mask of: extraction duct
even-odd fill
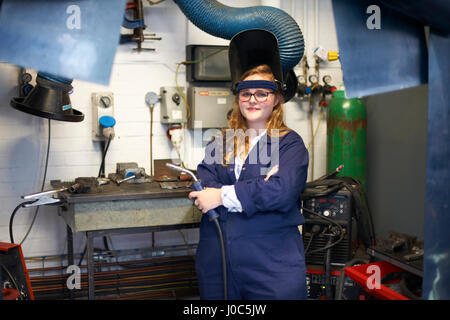
[[[295,74],[292,69],[296,66],[303,57],[304,49],[304,40],[300,28],[296,22],[292,17],[282,10],[274,7],[264,6],[257,6],[241,8],[235,8],[224,5],[214,0],[173,0],[192,23],[205,32],[217,37],[229,40],[235,35],[242,31],[253,29],[260,29],[268,31],[274,34],[278,41],[280,59],[283,73],[283,79],[279,79],[286,84],[287,88],[284,101],[288,101],[295,93],[292,87],[297,85]]]

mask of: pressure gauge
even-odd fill
[[[159,100],[159,96],[154,92],[148,92],[145,97],[145,100],[148,106],[154,106]]]
[[[111,106],[111,101],[110,97],[106,96],[102,96],[101,98],[100,96],[100,106],[101,106],[105,108],[107,108]]]
[[[306,84],[306,80],[304,76],[301,75],[297,77],[298,83],[304,85],[302,84]]]
[[[323,82],[326,84],[330,84],[332,79],[330,75],[325,75],[323,78]]]
[[[314,84],[318,82],[318,77],[315,75],[310,75],[309,78],[310,83]]]
[[[23,83],[27,83],[31,81],[32,79],[32,78],[31,74],[27,73],[23,73],[21,76],[21,79]]]

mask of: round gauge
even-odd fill
[[[318,82],[318,77],[315,75],[310,75],[309,78],[310,83],[314,83],[313,84]]]
[[[31,74],[27,73],[23,73],[21,76],[22,82],[27,83],[31,81],[32,79],[32,78]]]
[[[304,76],[301,75],[297,77],[298,83],[301,84],[306,84],[306,80]]]
[[[327,84],[331,83],[331,79],[332,79],[330,75],[326,75],[323,77],[323,81],[326,85]]]
[[[100,99],[100,104],[105,108],[106,108],[110,107],[111,103],[111,99],[107,96],[102,96]]]
[[[147,105],[152,106],[156,104],[159,100],[159,96],[154,92],[148,92],[145,97],[145,102],[146,100]]]

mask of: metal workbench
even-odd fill
[[[88,299],[95,299],[94,283],[93,242],[96,237],[136,233],[141,233],[198,227],[202,214],[193,204],[192,200],[188,200],[188,195],[191,190],[187,187],[183,187],[172,189],[162,189],[157,181],[139,184],[124,183],[119,186],[114,183],[99,186],[96,193],[74,194],[65,191],[58,193],[58,198],[64,201],[64,205],[58,207],[58,214],[63,217],[67,225],[69,265],[74,264],[73,257],[73,232],[85,232],[87,239],[88,289]],[[51,185],[57,189],[63,185],[53,180]]]

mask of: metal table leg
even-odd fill
[[[68,261],[68,266],[74,265],[74,258],[73,239],[73,234],[72,230],[68,224],[66,227],[67,235],[68,249],[67,247]],[[74,298],[74,294],[73,290],[69,290],[69,296],[70,300],[73,300]]]
[[[87,255],[88,277],[88,299],[90,300],[94,300],[95,298],[95,292],[94,273],[94,265],[93,256],[94,246],[93,239],[94,239],[90,232],[86,232],[87,242]]]
[[[200,225],[197,223],[190,223],[186,224],[161,226],[142,227],[128,228],[119,229],[99,230],[87,231],[86,234],[87,241],[86,248],[87,252],[88,280],[88,300],[95,300],[95,294],[94,271],[94,238],[97,237],[112,235],[121,235],[126,234],[145,233],[159,231],[172,230],[188,228],[195,228]]]

